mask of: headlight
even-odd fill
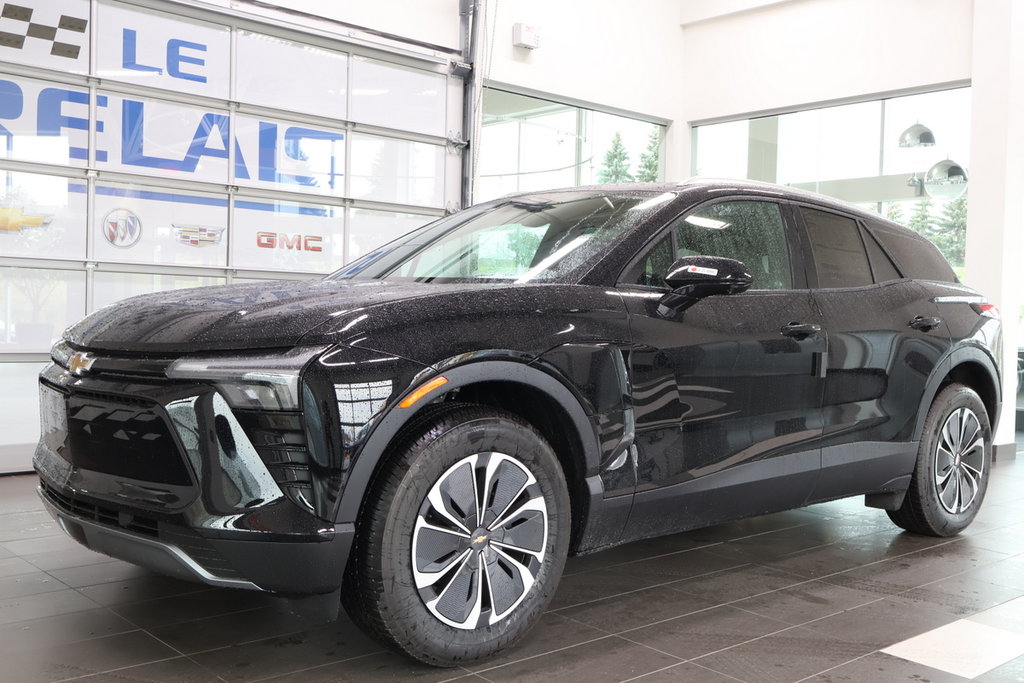
[[[302,368],[311,360],[326,350],[326,346],[311,347],[297,347],[285,352],[258,354],[247,354],[242,356],[195,358],[191,357],[181,358],[171,364],[166,373],[168,378],[197,380],[216,385],[232,408],[284,411],[298,411],[300,406],[299,378]]]

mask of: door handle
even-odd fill
[[[912,319],[908,324],[909,327],[925,332],[928,332],[938,327],[943,321],[937,317],[928,317],[919,315]]]
[[[818,335],[822,329],[820,325],[812,323],[803,323],[791,322],[780,329],[781,334],[785,336],[801,339]]]

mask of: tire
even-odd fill
[[[486,658],[514,643],[534,625],[553,595],[565,564],[570,534],[570,506],[564,474],[552,449],[538,432],[510,413],[469,404],[443,404],[429,407],[399,437],[389,462],[371,485],[357,524],[357,535],[342,591],[346,611],[364,630],[384,644],[431,665],[450,667]],[[481,497],[485,502],[482,523],[479,506]]]
[[[973,390],[961,384],[950,384],[940,391],[931,406],[925,420],[914,473],[905,499],[901,507],[888,513],[893,522],[907,531],[933,536],[946,537],[958,534],[970,524],[980,509],[987,487],[991,463],[992,435],[989,419],[984,404]]]

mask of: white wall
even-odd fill
[[[534,93],[545,93],[602,108],[638,113],[666,120],[682,121],[682,58],[679,7],[674,0],[587,0],[503,0],[499,3],[489,0],[488,5],[493,14],[488,23],[494,37],[490,62],[484,74],[487,83],[524,88]],[[535,25],[541,32],[542,46],[535,50],[512,47],[512,33],[515,22]],[[688,156],[685,163],[679,154],[669,153],[666,172],[669,179],[688,175]],[[669,151],[683,143],[676,137],[688,137],[684,124],[670,127],[667,143]]]
[[[817,103],[863,97],[967,80],[971,77],[972,0],[807,0],[779,2],[715,18],[706,18],[718,3],[683,1],[683,17],[699,19],[684,26],[682,45],[685,69],[676,82],[686,92],[684,118],[692,122],[798,108]],[[735,10],[736,0],[720,4],[722,11]]]

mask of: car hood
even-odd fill
[[[100,309],[68,329],[64,336],[73,346],[106,351],[154,353],[210,351],[288,347],[296,345],[312,330],[331,321],[342,319],[356,311],[420,297],[455,296],[466,290],[479,290],[489,286],[476,284],[427,284],[375,280],[367,281],[317,281],[271,282],[186,289],[132,297]],[[344,332],[333,326],[329,339],[313,337],[302,342],[317,343],[338,339]]]

